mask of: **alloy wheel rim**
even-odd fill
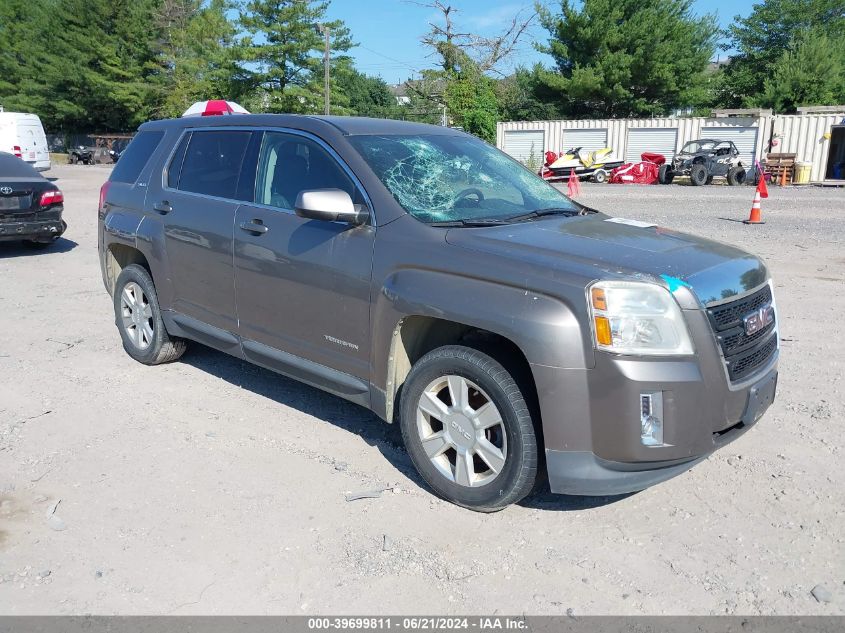
[[[462,376],[448,375],[433,380],[423,391],[418,402],[416,426],[424,451],[438,472],[448,480],[462,486],[473,488],[487,485],[499,476],[504,468],[507,457],[507,437],[502,416],[492,399],[479,386]]]
[[[134,282],[129,282],[124,287],[121,293],[121,314],[123,327],[132,344],[139,350],[145,350],[152,344],[154,332],[152,309],[148,299],[139,285]]]

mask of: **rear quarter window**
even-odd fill
[[[161,141],[164,135],[164,131],[150,131],[139,133],[134,137],[125,151],[120,157],[118,162],[113,171],[110,180],[114,182],[120,182],[134,184],[153,153]]]

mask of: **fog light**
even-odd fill
[[[663,400],[661,392],[641,393],[640,400],[641,428],[641,443],[646,446],[663,446]]]

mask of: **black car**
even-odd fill
[[[46,247],[63,234],[67,226],[62,217],[64,197],[61,191],[29,165],[14,155],[0,152],[0,241],[23,241],[34,246]]]
[[[742,163],[739,150],[732,141],[713,139],[700,139],[686,143],[671,163],[667,163],[659,167],[658,179],[661,184],[670,184],[676,176],[689,176],[691,183],[698,186],[712,183],[713,177],[726,177],[728,185],[740,185],[744,183],[747,175],[746,166]]]

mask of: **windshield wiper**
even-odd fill
[[[545,208],[526,213],[505,218],[506,222],[519,222],[541,217],[553,215],[560,215],[575,216],[580,214],[579,210],[568,208]]]
[[[429,226],[436,227],[482,227],[509,224],[509,220],[493,218],[479,218],[477,219],[459,219],[429,223]]]

